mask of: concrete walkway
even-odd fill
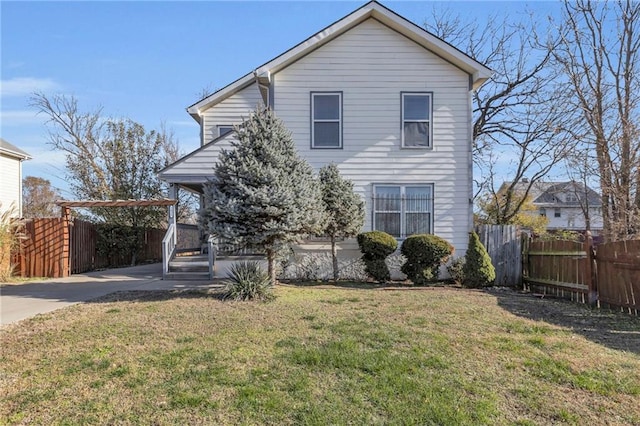
[[[143,290],[164,290],[202,288],[218,288],[222,285],[218,280],[210,281],[162,281],[162,263],[114,269],[75,275],[70,277],[57,279],[49,279],[19,284],[9,284],[0,286],[0,325],[10,324],[35,315],[52,311],[74,304],[97,298],[118,291]],[[218,277],[225,277],[227,269],[232,262],[217,262],[216,269]]]

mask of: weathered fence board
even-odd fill
[[[532,241],[527,244],[525,252],[526,259],[524,283],[530,290],[553,294],[562,297],[568,297],[572,300],[588,304],[590,292],[593,293],[595,289],[592,274],[593,257],[591,253],[591,242],[584,243],[572,241],[558,240],[549,240],[547,241]]]
[[[597,247],[596,259],[597,263],[597,279],[599,302],[603,304],[624,308],[637,315],[640,310],[640,239],[630,241],[621,241],[603,244]]]
[[[591,238],[587,237],[585,243],[558,240],[552,241],[534,241],[525,243],[523,265],[525,286],[534,291],[539,291],[562,297],[568,297],[575,301],[593,304],[597,303],[601,306],[616,307],[624,309],[631,313],[638,315],[640,311],[640,240],[622,241],[600,244],[594,249]]]
[[[485,247],[493,263],[496,273],[495,285],[502,286],[516,286],[520,285],[522,278],[522,250],[520,234],[517,226],[513,225],[481,225],[476,228],[477,234]]]

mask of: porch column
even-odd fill
[[[177,241],[177,204],[169,206],[168,215],[168,226],[174,225],[174,241],[178,242]],[[178,186],[174,184],[170,184],[168,194],[168,198],[174,200],[178,200]]]

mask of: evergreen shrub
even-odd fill
[[[447,271],[449,274],[452,280],[461,285],[464,280],[464,273],[465,257],[458,257],[451,262],[447,267]]]
[[[263,269],[258,261],[241,261],[233,264],[229,270],[229,277],[225,283],[225,298],[238,301],[255,300],[270,300],[274,298],[272,291],[273,287],[270,280],[268,273]]]
[[[469,234],[469,242],[465,259],[465,263],[463,269],[464,278],[463,285],[470,288],[478,288],[492,285],[496,277],[495,269],[487,252],[480,240],[478,236],[474,231]]]
[[[401,252],[407,259],[401,270],[415,285],[423,285],[430,282],[437,281],[439,274],[439,268],[441,264],[446,263],[455,250],[453,246],[443,238],[430,234],[413,235],[405,239],[401,247]]]
[[[397,241],[393,236],[381,231],[371,231],[358,234],[357,239],[360,249],[363,254],[362,259],[365,264],[365,270],[372,278],[378,281],[388,281],[390,278],[390,273],[385,261],[386,257],[393,253],[397,248]]]

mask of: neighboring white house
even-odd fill
[[[538,208],[537,214],[547,217],[549,221],[546,229],[551,231],[564,230],[581,232],[586,230],[586,216],[589,215],[591,232],[595,235],[599,234],[603,228],[603,222],[601,205],[601,198],[599,194],[587,186],[575,181],[568,181],[564,182],[536,182],[532,184],[529,194],[533,205]],[[529,184],[526,179],[514,185],[514,191],[524,193]]]
[[[212,173],[220,149],[229,147],[234,135],[233,128],[261,103],[271,107],[292,133],[299,152],[316,170],[331,161],[337,164],[343,176],[353,181],[356,190],[366,202],[367,215],[363,231],[378,230],[386,231],[400,239],[414,233],[434,233],[450,241],[461,256],[466,250],[469,232],[472,228],[472,123],[471,95],[491,76],[491,70],[437,37],[378,3],[372,1],[220,90],[188,107],[187,111],[201,126],[201,147],[163,170],[159,176],[175,188],[182,187],[201,193],[203,184]]]
[[[18,217],[22,217],[22,161],[30,159],[30,155],[12,144],[0,138],[0,213],[7,211],[14,206]]]

